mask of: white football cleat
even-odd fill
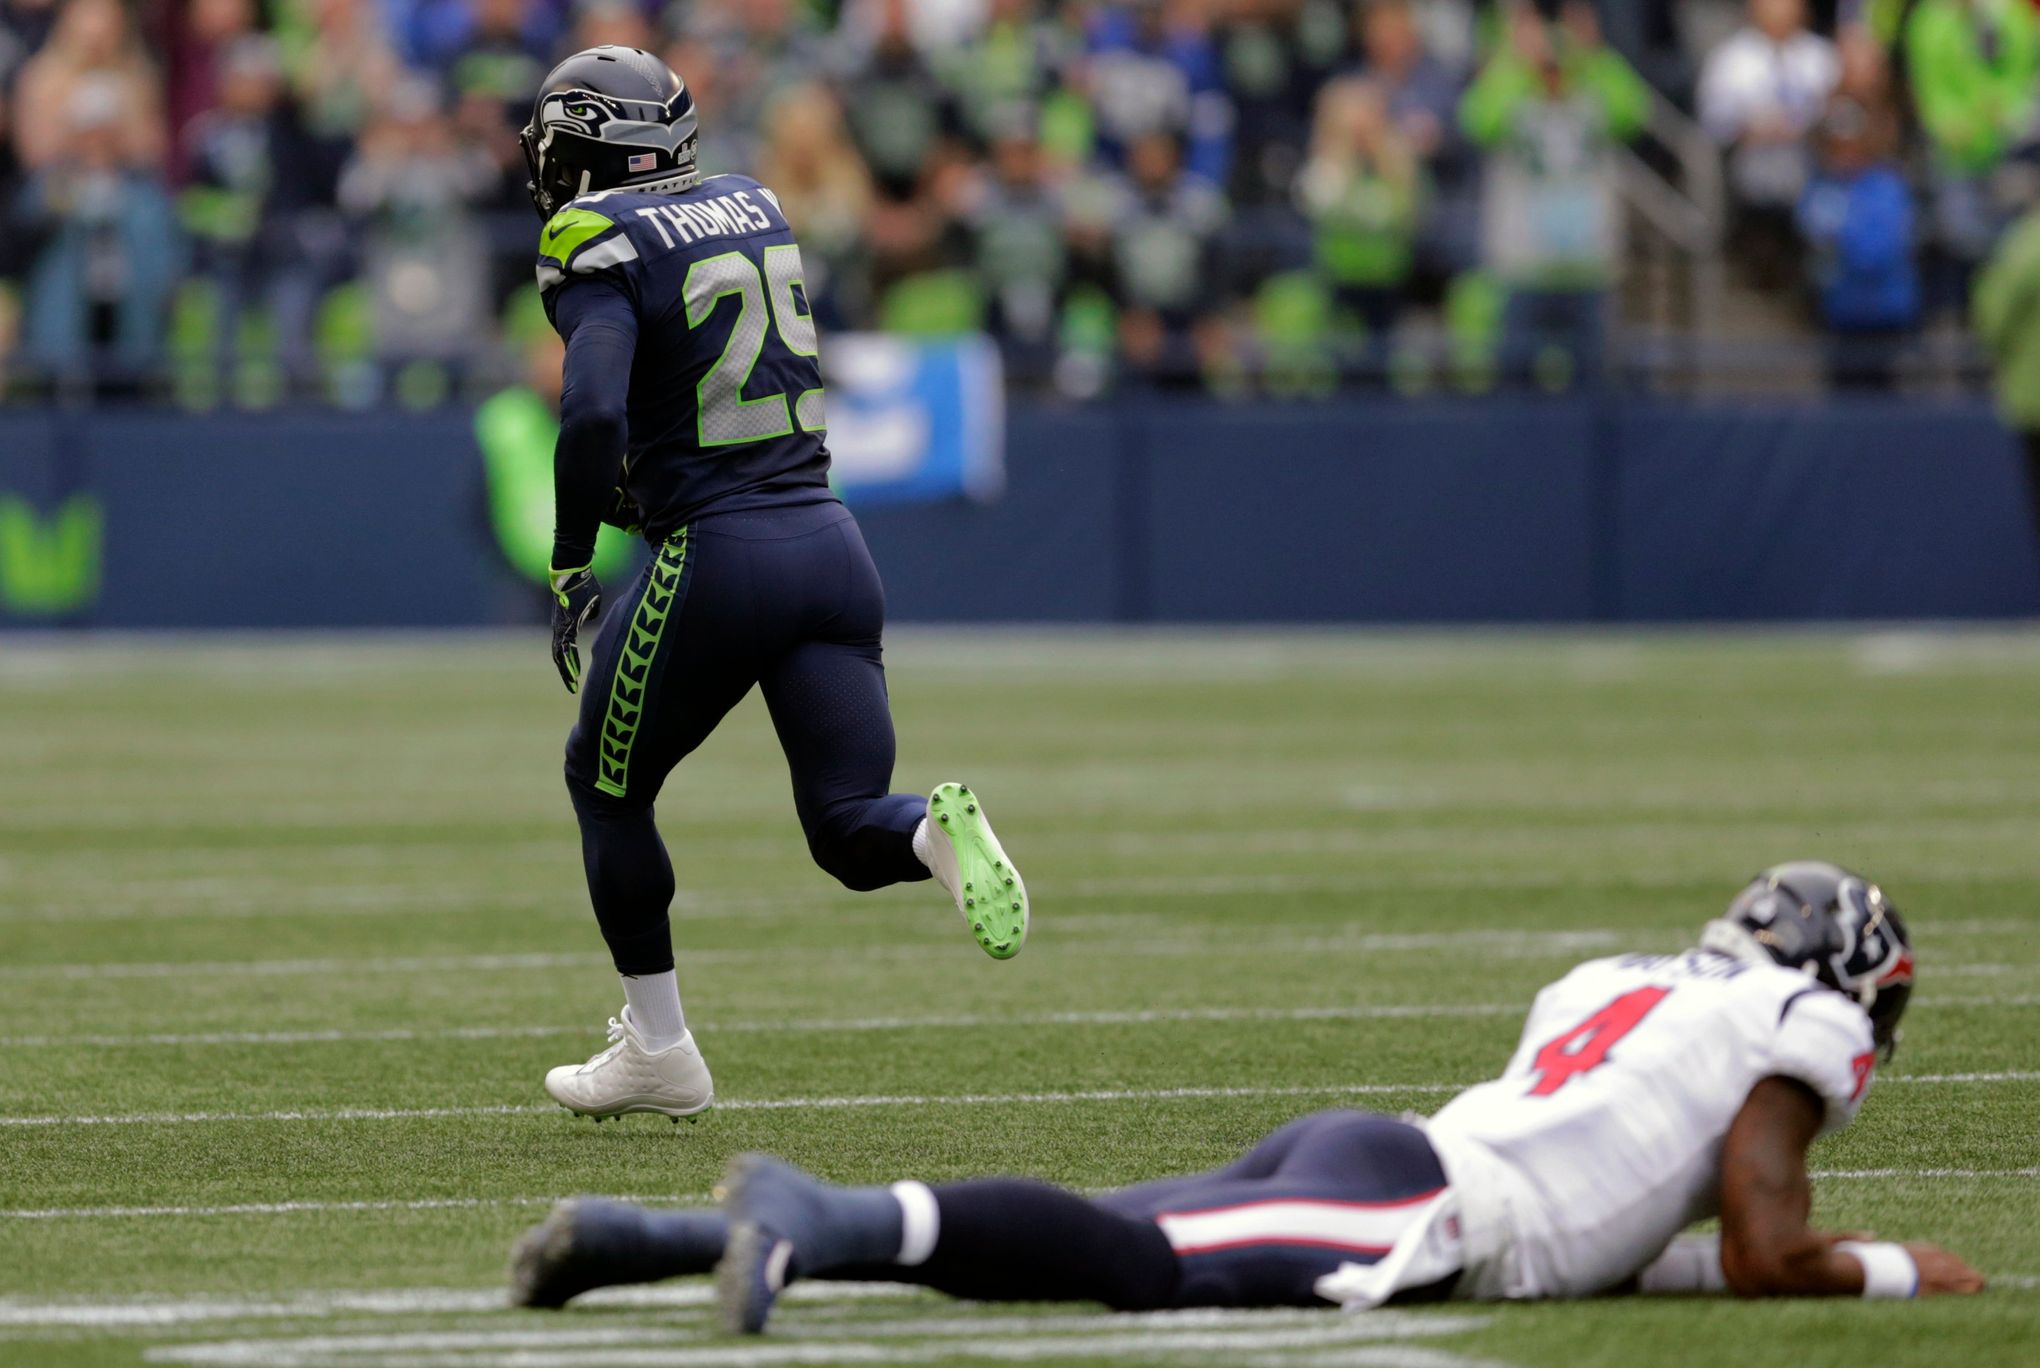
[[[677,1120],[704,1112],[713,1105],[712,1077],[689,1031],[676,1043],[655,1053],[646,1049],[626,1007],[620,1017],[609,1020],[609,1046],[583,1064],[557,1067],[547,1073],[544,1088],[563,1108],[597,1120],[639,1112],[661,1114]]]

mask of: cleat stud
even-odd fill
[[[966,814],[976,814],[977,809],[975,804],[970,804],[966,806]]]
[[[1009,877],[1004,880],[1005,887],[1013,887],[1015,881]]]
[[[976,900],[973,898],[966,898],[966,908],[973,908],[976,904]]]
[[[967,786],[959,785],[958,789],[959,795],[967,796],[971,793]]]
[[[1016,901],[1011,904],[1011,910],[1017,912],[1021,910],[1021,904]]]
[[[940,816],[939,820],[941,824],[947,826],[950,820],[948,814],[944,814]]]
[[[974,884],[967,882],[964,886],[966,892],[974,891]]]

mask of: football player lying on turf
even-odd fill
[[[1890,1054],[1914,973],[1904,923],[1877,887],[1827,863],[1792,863],[1761,874],[1684,954],[1631,954],[1584,963],[1537,995],[1515,1054],[1499,1079],[1468,1089],[1428,1121],[1329,1111],[1290,1123],[1224,1170],[1137,1186],[1092,1200],[1019,1178],[848,1189],[829,1186],[764,1155],[738,1157],[725,1180],[723,1212],[660,1212],[588,1199],[563,1204],[512,1253],[514,1300],[548,1307],[595,1287],[718,1269],[724,1316],[731,1330],[760,1331],[778,1295],[795,1277],[905,1281],[980,1301],[1090,1300],[1127,1310],[1339,1304],[1351,1308],[1452,1297],[1483,1300],[1577,1297],[1621,1291],[1729,1291],[1746,1296],[1906,1296],[1980,1291],[1982,1278],[1934,1245],[1883,1243],[1811,1230],[1807,1147],[1854,1117],[1880,1055]],[[1720,1235],[1680,1237],[1687,1225],[1718,1215]]]
[[[668,918],[675,877],[653,815],[663,783],[755,686],[762,691],[789,766],[796,811],[815,862],[850,889],[867,890],[934,877],[950,895],[974,939],[996,960],[1019,953],[1029,928],[1027,892],[968,787],[944,783],[928,797],[890,792],[896,745],[882,663],[883,587],[854,518],[831,491],[819,344],[798,244],[772,190],[744,176],[699,174],[697,108],[680,78],[655,56],[631,47],[601,46],[573,55],[547,75],[522,138],[533,204],[544,219],[536,271],[545,310],[565,343],[551,572],[554,664],[581,703],[564,764],[593,908],[628,1000],[603,1049],[585,1063],[551,1069],[544,1086],[563,1107],[598,1120],[635,1111],[689,1117],[713,1104],[712,1078],[684,1022]],[[644,533],[653,553],[583,667],[579,635],[599,614],[603,596],[590,568],[601,522]]]

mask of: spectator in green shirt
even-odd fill
[[[548,580],[554,528],[554,451],[558,436],[565,345],[550,328],[541,326],[531,333],[525,355],[525,379],[482,402],[475,415],[475,435],[482,458],[487,518],[502,560],[530,590],[518,600],[536,617],[550,601]],[[598,576],[619,584],[626,578],[636,555],[630,535],[606,524],[599,532],[594,568]]]
[[[1317,269],[1339,304],[1365,324],[1369,372],[1384,373],[1394,330],[1405,303],[1424,191],[1420,161],[1391,119],[1386,94],[1376,81],[1347,77],[1328,84],[1319,96],[1310,157],[1297,182],[1297,198],[1313,229]]]
[[[2040,18],[2029,0],[1919,0],[1903,31],[1903,44],[1918,117],[1932,144],[1935,163],[1935,226],[1942,246],[1960,263],[1982,262],[2013,215],[1996,181],[2010,153],[2033,135],[2036,111],[2040,111]]]
[[[1978,279],[1973,302],[1973,325],[1996,365],[2000,409],[2008,423],[2022,435],[2036,536],[2040,536],[2040,207],[2029,211],[2008,234]]]
[[[1556,25],[1546,24],[1531,5],[1517,5],[1509,15],[1506,38],[1466,95],[1460,117],[1470,138],[1490,150],[1485,199],[1485,262],[1511,293],[1504,323],[1504,370],[1513,380],[1524,380],[1554,347],[1569,359],[1574,380],[1594,381],[1602,367],[1609,272],[1622,251],[1614,153],[1643,130],[1650,115],[1650,89],[1623,59],[1603,43],[1595,9],[1583,0],[1570,0]]]

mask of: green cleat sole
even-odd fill
[[[1010,959],[1023,948],[1029,928],[1029,902],[1023,880],[995,836],[976,796],[964,784],[946,783],[937,787],[928,798],[931,835],[945,839],[957,865],[959,908],[974,939],[994,959]]]

